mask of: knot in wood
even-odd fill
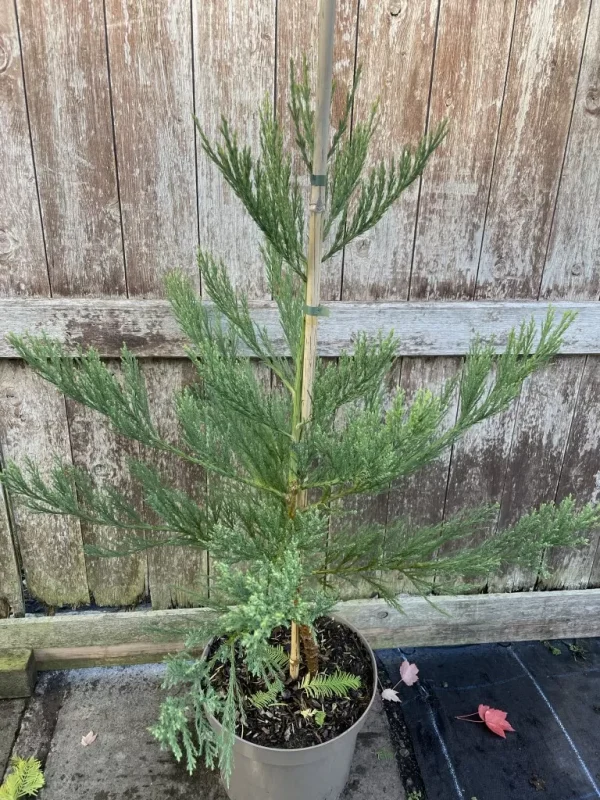
[[[6,71],[12,60],[12,49],[10,40],[6,36],[0,35],[0,74]]]
[[[13,255],[18,248],[19,240],[9,231],[4,229],[0,229],[0,257],[9,257]]]
[[[403,9],[402,3],[398,2],[392,2],[389,7],[389,12],[392,17],[396,17],[400,15]]]
[[[586,99],[584,108],[587,113],[593,116],[600,116],[600,87],[591,87],[586,94]]]

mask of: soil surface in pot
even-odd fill
[[[356,634],[340,622],[327,618],[320,618],[315,624],[319,654],[319,674],[333,674],[338,671],[348,672],[361,678],[361,688],[349,692],[347,697],[334,697],[317,700],[310,697],[299,687],[307,671],[305,664],[301,664],[299,680],[291,680],[287,674],[284,679],[285,689],[276,704],[260,710],[245,700],[246,725],[235,730],[238,736],[255,744],[268,747],[289,749],[309,747],[321,744],[343,733],[360,718],[368,706],[372,695],[374,678],[370,654]],[[239,683],[245,698],[265,689],[264,682],[250,675],[241,657],[236,670]],[[229,677],[229,665],[222,665],[215,672],[212,683],[226,693]],[[281,645],[289,653],[290,629],[281,628],[274,631],[270,641],[275,646]],[[314,717],[303,716],[302,712],[307,710],[324,711],[326,716],[322,725],[318,725]],[[214,642],[210,654],[215,652],[219,642]]]

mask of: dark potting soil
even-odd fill
[[[258,709],[248,701],[245,702],[246,726],[238,725],[237,735],[255,744],[268,747],[288,749],[308,747],[323,743],[343,733],[361,717],[370,702],[373,690],[373,673],[370,654],[356,634],[341,623],[329,618],[321,618],[315,622],[316,637],[319,650],[319,674],[330,675],[340,670],[361,677],[360,689],[350,691],[346,697],[312,699],[299,687],[307,672],[305,665],[301,665],[299,678],[294,680],[284,676],[285,689],[276,704],[264,709]],[[236,666],[237,677],[244,696],[248,697],[266,688],[263,681],[251,675],[240,656]],[[269,642],[275,646],[282,646],[289,653],[290,633],[288,628],[275,629]],[[214,673],[213,684],[226,693],[229,677],[229,665],[224,665]],[[312,710],[326,712],[325,722],[319,727],[314,717],[305,718],[301,711]],[[215,653],[219,642],[214,642],[209,654]]]

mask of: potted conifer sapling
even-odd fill
[[[74,357],[49,337],[11,336],[13,348],[34,370],[68,396],[106,416],[117,431],[149,448],[175,456],[197,468],[200,499],[184,493],[141,458],[128,465],[143,497],[143,512],[111,486],[98,486],[86,471],[59,462],[47,476],[33,463],[8,463],[1,477],[9,492],[36,512],[72,515],[89,523],[124,529],[123,542],[112,551],[87,550],[90,555],[122,555],[157,546],[184,545],[208,551],[212,560],[201,603],[213,611],[204,626],[187,634],[186,651],[168,659],[166,687],[173,692],[164,702],[153,734],[193,771],[199,760],[221,769],[231,800],[336,800],[346,783],[357,735],[374,698],[377,685],[375,660],[363,636],[332,614],[341,585],[360,585],[397,606],[393,580],[399,575],[423,594],[461,578],[487,575],[512,563],[537,568],[545,547],[579,544],[582,534],[600,521],[595,506],[577,511],[570,499],[534,510],[494,537],[482,537],[496,509],[467,510],[437,526],[412,527],[400,518],[383,526],[358,524],[344,500],[358,494],[375,495],[430,463],[471,427],[506,408],[518,395],[524,379],[555,356],[572,317],[548,317],[538,331],[531,322],[510,333],[504,353],[497,358],[493,347],[476,340],[459,374],[438,395],[422,389],[409,404],[401,391],[389,398],[383,388],[398,347],[394,336],[356,336],[351,352],[324,366],[317,359],[317,330],[320,314],[320,274],[331,257],[374,226],[420,174],[447,132],[443,123],[398,158],[366,168],[369,145],[377,129],[377,110],[348,130],[356,83],[348,92],[344,111],[332,136],[329,131],[334,0],[323,0],[321,7],[318,88],[314,109],[306,69],[291,72],[290,114],[301,159],[311,179],[307,238],[303,194],[284,147],[282,129],[267,104],[260,111],[260,152],[255,158],[223,120],[220,143],[213,143],[199,127],[201,145],[262,232],[264,266],[288,351],[282,352],[267,331],[254,323],[246,296],[236,294],[225,265],[201,249],[198,258],[205,298],[200,299],[182,272],[169,275],[166,290],[175,316],[190,342],[186,352],[198,371],[198,382],[174,398],[180,436],[169,440],[160,435],[150,412],[143,374],[135,357],[124,346],[119,373],[107,368],[93,348]],[[270,369],[276,389],[264,387],[248,356]],[[447,412],[458,393],[456,421],[447,425]]]

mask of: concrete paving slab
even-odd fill
[[[19,724],[25,707],[26,701],[22,699],[16,700],[4,700],[0,701],[0,784],[6,770],[11,754],[16,736],[19,728]]]
[[[48,674],[43,676],[23,718],[15,746],[25,755],[38,755],[45,763],[46,787],[40,794],[40,800],[215,800],[227,800],[217,774],[201,769],[192,777],[167,752],[162,752],[148,730],[155,720],[162,695],[160,685],[164,669],[159,664],[135,667],[85,670]],[[358,739],[356,755],[344,800],[404,800],[384,713],[379,702]],[[81,740],[90,730],[97,734],[96,742],[86,748],[81,745]],[[14,723],[10,724],[0,717],[0,729],[11,740],[9,730],[14,730]]]

